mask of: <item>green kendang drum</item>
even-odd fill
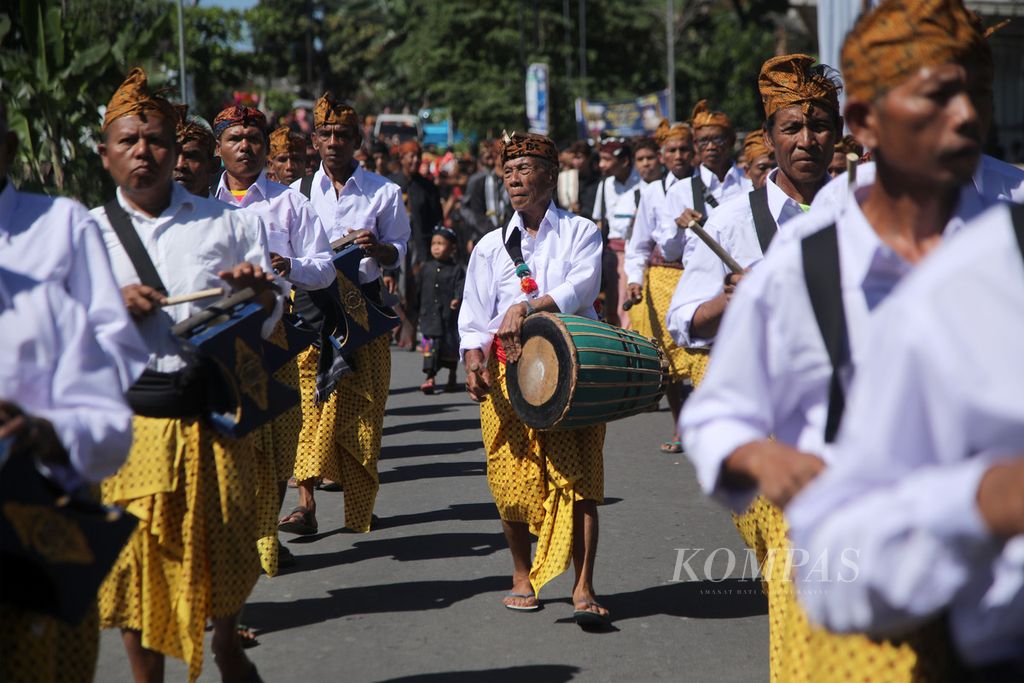
[[[524,423],[535,429],[569,429],[615,420],[643,412],[658,404],[668,382],[668,362],[658,342],[631,331],[577,315],[538,313],[527,318],[521,328],[522,352],[520,361],[506,365],[506,378],[511,405]]]

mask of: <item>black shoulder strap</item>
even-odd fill
[[[1024,256],[1024,205],[1014,203],[1010,205],[1011,222],[1016,236],[1017,242],[1023,258]]]
[[[521,246],[522,236],[521,230],[517,228],[512,228],[513,234],[506,239],[507,233],[509,226],[507,225],[502,228],[502,237],[505,248],[515,267],[525,262]]]
[[[762,187],[752,191],[748,196],[758,240],[763,254],[767,252],[769,246],[777,231],[777,224],[771,214],[768,203],[767,186]]]
[[[164,284],[127,213],[115,197],[103,206],[111,225],[124,248],[136,271],[142,284],[151,287],[166,297],[168,293]]]
[[[638,187],[638,189],[636,189],[634,195],[634,199],[635,207],[639,207],[640,202],[641,198],[641,191]]]
[[[706,188],[699,174],[692,176],[691,182],[693,209],[697,212],[703,214],[707,213],[704,201],[704,197]]]
[[[832,365],[829,393],[829,402],[825,430],[825,443],[832,443],[835,439],[845,406],[845,399],[841,382],[840,371],[846,357],[847,331],[840,281],[839,256],[836,228],[834,224],[804,238],[801,243],[803,267],[806,285],[816,320]]]
[[[300,191],[307,199],[311,199],[311,192],[314,175],[307,175],[302,178],[300,182]]]

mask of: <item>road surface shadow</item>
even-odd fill
[[[412,465],[404,465],[379,473],[379,480],[382,485],[392,483],[437,478],[473,476],[484,476],[486,472],[486,464],[482,461],[461,461],[457,462],[440,462]]]
[[[760,580],[726,579],[721,581],[702,581],[674,582],[630,592],[599,596],[600,603],[609,609],[615,622],[631,619],[662,615],[700,619],[725,619],[749,617],[767,614],[767,601],[762,592]]]
[[[401,562],[483,556],[508,548],[504,536],[501,531],[493,533],[480,532],[419,534],[395,538],[358,541],[350,548],[330,553],[308,554],[297,554],[294,572],[305,572],[378,558],[390,558]]]
[[[471,503],[452,505],[445,509],[379,518],[374,525],[374,529],[386,529],[409,525],[454,521],[469,521],[500,520],[495,503]]]
[[[425,422],[404,423],[384,426],[383,431],[384,436],[413,432],[425,431],[430,432],[453,432],[467,430],[480,430],[480,418],[462,418],[464,419],[436,420]]]
[[[459,408],[471,405],[468,400],[457,403],[440,403],[428,402],[411,406],[407,406],[387,408],[385,414],[387,416],[407,416],[436,415],[451,412]]]
[[[489,683],[519,683],[526,681],[541,683],[565,683],[572,680],[581,671],[579,667],[567,665],[553,665],[535,664],[496,669],[469,671],[456,671],[419,674],[388,679],[378,683],[477,683],[485,681]]]
[[[245,605],[245,620],[259,635],[326,622],[353,615],[435,610],[447,608],[456,603],[482,594],[506,590],[509,582],[508,575],[465,580],[438,580],[351,587],[328,591],[328,596],[279,602],[252,602]]]
[[[382,447],[379,457],[380,460],[413,457],[436,456],[463,453],[482,449],[483,445],[480,439],[447,443],[420,443],[393,445],[389,445]]]

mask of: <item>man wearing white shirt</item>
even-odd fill
[[[685,231],[691,219],[703,224],[726,199],[736,195],[744,195],[753,188],[741,169],[732,162],[731,152],[735,139],[735,129],[726,113],[709,110],[706,100],[700,100],[694,108],[691,118],[694,145],[700,164],[692,177],[686,178],[669,189],[664,202],[665,212],[653,236],[667,261],[681,261],[685,267],[696,240]]]
[[[625,243],[636,213],[638,204],[637,193],[642,181],[633,166],[633,149],[627,141],[620,139],[612,139],[603,141],[599,149],[599,168],[603,178],[597,189],[592,218],[598,225],[607,241],[603,261],[604,316],[609,323],[629,327],[628,315],[622,307],[627,298],[627,279],[624,268],[625,258]]]
[[[97,226],[85,207],[72,199],[51,197],[18,191],[7,174],[17,150],[18,138],[14,132],[7,129],[6,107],[0,101],[0,267],[40,280],[54,281],[60,284],[68,294],[83,306],[100,347],[109,355],[118,372],[118,382],[125,392],[145,370],[148,351],[125,308],[121,294],[111,272],[110,262]]]
[[[662,452],[678,453],[682,451],[681,441],[675,430],[685,394],[684,382],[689,378],[689,352],[675,344],[665,325],[669,302],[682,273],[682,264],[679,260],[666,261],[654,238],[654,232],[665,216],[664,200],[669,189],[692,174],[692,132],[687,124],[681,122],[671,126],[664,118],[655,133],[655,139],[665,171],[664,177],[646,184],[643,188],[631,234],[626,246],[625,270],[628,283],[628,292],[631,303],[630,318],[633,329],[647,337],[659,339],[669,361],[669,370],[671,381],[665,392],[672,414],[673,438],[661,445]]]
[[[865,633],[875,637],[900,637],[943,616],[960,659],[975,672],[961,674],[962,680],[1017,681],[1024,679],[1024,457],[1024,368],[1017,347],[1024,330],[1024,208],[1002,204],[984,213],[930,257],[880,309],[871,327],[870,352],[859,366],[829,468],[796,497],[786,511],[794,544],[825,560],[812,572],[807,565],[798,569],[799,597],[811,620],[839,633]],[[971,382],[955,370],[963,359],[970,359]],[[855,575],[835,561],[845,553]]]
[[[505,183],[515,212],[507,227],[485,234],[471,256],[459,320],[460,346],[467,372],[467,389],[472,399],[481,403],[481,427],[488,456],[488,483],[495,500],[513,560],[512,588],[502,601],[507,609],[522,611],[539,610],[538,590],[574,563],[576,574],[573,592],[574,618],[581,626],[607,625],[609,612],[597,602],[592,581],[598,537],[597,505],[603,498],[603,424],[564,431],[539,432],[527,427],[512,410],[505,381],[505,364],[519,361],[523,320],[534,311],[564,312],[595,318],[593,304],[599,292],[602,243],[600,232],[592,222],[555,207],[552,197],[557,181],[557,151],[550,139],[532,133],[506,136],[501,153]],[[530,562],[531,534],[538,536],[537,554]]]
[[[219,113],[214,121],[217,149],[224,166],[214,197],[262,220],[266,230],[272,266],[279,275],[300,290],[319,290],[332,286],[336,278],[330,245],[319,219],[308,200],[298,191],[267,178],[267,150],[266,121],[261,111],[249,107],[231,106]],[[262,427],[262,438],[256,441],[260,448],[270,449],[273,462],[274,487],[261,486],[260,505],[266,519],[257,542],[264,570],[271,576],[276,575],[279,563],[288,566],[294,563],[291,553],[277,541],[278,512],[284,497],[286,481],[292,476],[302,422],[301,406],[297,405]],[[276,373],[277,379],[300,392],[298,363],[288,363]],[[274,332],[283,337],[283,328]]]
[[[68,493],[74,493],[85,483],[96,483],[115,472],[124,461],[131,444],[131,412],[124,399],[115,365],[97,342],[85,309],[55,281],[40,281],[0,267],[0,373],[0,441],[10,448],[9,458],[34,458],[50,479]],[[92,679],[99,645],[96,608],[91,609],[79,624],[70,624],[31,610],[2,603],[0,607],[0,679],[14,681]],[[33,509],[36,520],[43,524],[46,516]],[[13,520],[13,512],[5,505],[6,512]]]
[[[124,301],[150,351],[149,367],[127,397],[134,410],[134,444],[123,467],[103,483],[103,501],[124,507],[141,521],[101,588],[99,598],[101,627],[120,629],[136,680],[162,680],[166,654],[186,660],[193,679],[202,668],[204,631],[207,620],[214,622],[212,647],[223,679],[258,678],[253,666],[244,655],[236,628],[237,615],[259,575],[259,560],[254,543],[258,520],[253,505],[261,456],[248,439],[223,438],[203,421],[206,374],[190,359],[170,328],[203,308],[196,303],[162,307],[167,298],[217,286],[254,289],[257,301],[271,312],[261,330],[268,336],[281,312],[262,223],[254,230],[252,220],[221,202],[192,195],[171,179],[178,151],[175,134],[177,114],[167,100],[149,93],[145,72],[134,68],[108,104],[98,152],[118,187],[115,200],[91,212],[100,227]]]
[[[388,335],[383,335],[354,352],[354,371],[339,379],[337,390],[321,403],[312,402],[319,354],[315,348],[300,355],[300,380],[303,386],[303,422],[294,474],[299,486],[299,506],[281,520],[280,530],[310,535],[318,530],[314,485],[317,479],[328,479],[344,487],[345,523],[349,529],[362,533],[369,532],[379,481],[377,470],[385,405],[390,385],[391,365]],[[360,263],[359,284],[382,291],[382,267],[398,267],[404,260],[410,236],[410,226],[399,185],[364,169],[352,158],[362,141],[357,113],[328,92],[321,97],[315,106],[313,138],[323,163],[315,173],[291,185],[309,198],[331,243],[354,232],[354,243],[362,246],[366,256]],[[393,292],[394,282],[387,287]]]
[[[852,195],[836,217],[814,212],[793,221],[766,258],[744,279],[725,315],[707,377],[683,410],[681,427],[702,488],[739,512],[750,510],[736,522],[747,543],[758,550],[759,560],[788,554],[787,527],[779,508],[824,468],[843,407],[843,396],[854,368],[865,358],[869,319],[875,308],[924,255],[985,205],[969,182],[986,128],[983,88],[991,84],[991,62],[983,38],[958,0],[890,0],[863,18],[843,48],[843,73],[848,89],[846,119],[853,133],[875,151],[881,172],[873,185]],[[917,642],[878,645],[863,638],[838,638],[809,627],[798,605],[785,567],[762,567],[768,592],[773,675],[811,680],[850,680],[853,662],[874,661],[866,677],[881,679],[886,670],[910,671],[934,663]],[[777,137],[781,114],[802,109],[790,106],[779,111],[771,131],[782,174],[790,163]],[[890,45],[901,45],[914,59],[893,63],[884,57]],[[891,34],[893,25],[906,32],[896,41]],[[939,86],[946,95],[940,99],[929,95]]]

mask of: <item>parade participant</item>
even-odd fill
[[[763,188],[725,202],[703,227],[742,267],[747,268],[761,259],[778,230],[785,230],[787,222],[803,213],[819,189],[828,181],[827,166],[832,158],[835,139],[841,127],[837,85],[831,80],[828,67],[813,64],[813,59],[804,55],[785,55],[765,61],[759,76],[759,86],[767,117],[764,127],[764,143],[775,155],[779,168],[767,175]],[[731,273],[719,257],[705,243],[697,241],[673,298],[668,315],[668,326],[678,343],[691,348],[708,348],[713,341],[727,304],[741,275]],[[695,384],[700,381],[707,358],[706,353],[700,366],[695,362]]]
[[[603,179],[597,191],[592,217],[602,231],[606,244],[603,260],[602,289],[604,296],[604,316],[609,323],[629,328],[629,317],[623,306],[627,299],[625,266],[625,243],[639,203],[638,191],[641,183],[640,176],[633,167],[633,149],[627,141],[620,139],[602,141],[599,151],[599,168]]]
[[[625,270],[628,282],[628,293],[633,305],[630,311],[630,318],[633,329],[647,337],[659,340],[668,358],[671,381],[666,389],[666,395],[673,417],[673,430],[675,430],[679,414],[688,389],[684,383],[689,380],[689,354],[684,348],[676,345],[664,324],[669,303],[682,272],[682,264],[678,261],[666,261],[654,240],[653,234],[661,221],[666,220],[664,202],[668,189],[692,174],[692,133],[687,125],[680,123],[670,126],[667,119],[663,119],[655,133],[655,140],[660,148],[660,159],[666,170],[665,176],[644,186],[630,237],[626,246]],[[683,451],[678,433],[674,431],[672,439],[661,445],[661,452],[678,453]]]
[[[23,192],[16,189],[8,174],[16,154],[19,141],[16,134],[8,129],[7,108],[0,101],[0,246],[0,267],[36,280],[55,282],[84,307],[95,338],[116,368],[121,389],[125,392],[143,372],[149,353],[125,308],[120,291],[111,271],[110,263],[98,227],[86,208],[74,200]]]
[[[431,244],[431,258],[422,269],[419,316],[423,338],[424,371],[428,378],[419,388],[424,394],[434,393],[435,384],[434,379],[442,367],[449,369],[446,391],[454,391],[456,367],[459,359],[458,312],[461,305],[466,274],[465,267],[455,260],[458,238],[452,230],[441,227],[435,229]]]
[[[214,197],[260,219],[265,227],[272,266],[277,274],[300,290],[317,290],[332,286],[336,278],[330,245],[319,219],[308,200],[296,190],[267,178],[268,156],[265,118],[261,112],[250,107],[232,106],[221,111],[214,120],[217,150],[225,169],[215,190]],[[283,500],[286,484],[293,472],[302,421],[301,407],[296,406],[264,426],[256,446],[271,456],[273,469],[263,473],[260,490],[261,529],[258,543],[263,569],[270,576],[276,575],[279,561],[286,567],[294,562],[290,552],[277,540],[278,513]],[[287,363],[276,375],[284,385],[299,389],[299,372],[296,363]],[[288,344],[280,327],[273,333],[282,346]],[[289,157],[287,148],[277,156]]]
[[[959,0],[887,0],[859,21],[842,49],[843,74],[847,89],[846,121],[855,136],[875,151],[879,172],[875,183],[851,196],[838,215],[812,213],[792,221],[764,261],[755,267],[737,290],[719,333],[707,378],[682,411],[681,427],[702,488],[745,515],[737,521],[746,542],[757,550],[760,560],[788,556],[787,526],[779,509],[823,469],[841,416],[846,382],[869,352],[866,341],[873,311],[917,261],[986,204],[969,183],[989,121],[984,106],[992,77],[990,54]],[[873,643],[861,637],[837,638],[810,627],[796,602],[788,570],[777,563],[761,570],[768,595],[773,680],[845,681],[854,678],[908,680],[911,670],[926,681],[934,661],[919,642]],[[788,173],[794,159],[779,126],[808,105],[804,121],[814,124],[813,78],[792,78],[801,71],[779,69],[774,77],[761,79],[767,109],[778,109],[766,140],[773,144],[780,166],[769,183]],[[806,155],[808,131],[796,149]],[[817,160],[821,175],[831,153]],[[889,57],[894,44],[906,60]]]
[[[281,521],[280,530],[309,535],[318,531],[313,483],[322,477],[341,484],[344,489],[346,526],[356,532],[369,532],[379,480],[377,470],[385,405],[390,385],[391,361],[387,334],[354,352],[353,371],[339,380],[337,390],[319,404],[315,399],[316,372],[319,353],[314,347],[299,356],[304,420],[293,474],[299,485],[299,506]],[[329,91],[315,104],[313,136],[322,159],[321,167],[314,174],[292,184],[309,198],[332,242],[355,232],[354,242],[363,247],[366,255],[360,263],[360,284],[367,288],[380,288],[381,267],[402,264],[411,233],[399,186],[361,167],[353,159],[353,153],[362,143],[355,109],[337,101]]]
[[[273,180],[284,185],[288,185],[306,175],[306,139],[286,126],[282,126],[274,130],[269,137],[269,152],[267,157],[268,175]]]
[[[201,197],[208,197],[218,161],[215,155],[216,143],[212,129],[206,121],[199,117],[187,114],[187,107],[181,106],[178,109],[179,117],[176,128],[177,142],[180,148],[173,176],[174,181],[180,184],[192,194]]]
[[[399,334],[399,346],[413,351],[416,341],[419,288],[417,282],[419,270],[429,257],[431,236],[434,228],[443,224],[443,213],[439,191],[434,182],[420,174],[420,167],[423,155],[421,146],[414,140],[409,140],[399,145],[398,152],[401,170],[387,177],[401,188],[410,225],[411,236],[401,275],[400,289],[402,297],[403,324]]]
[[[484,141],[479,145],[478,171],[469,178],[464,206],[471,217],[471,234],[467,246],[470,254],[473,246],[488,232],[506,224],[508,216],[508,198],[500,174],[501,169],[496,151],[496,143],[492,141]]]
[[[643,184],[649,184],[661,179],[665,171],[659,159],[659,146],[653,138],[643,138],[636,143],[634,154],[634,167]]]
[[[848,166],[848,162],[847,155],[852,153],[859,159],[864,155],[864,147],[851,135],[846,135],[841,140],[836,143],[833,158],[829,165],[828,172],[832,178],[847,172]]]
[[[526,316],[536,311],[564,312],[595,318],[593,303],[599,293],[602,239],[593,222],[556,208],[552,200],[557,174],[557,153],[553,141],[541,135],[513,133],[505,138],[501,151],[504,179],[515,212],[506,228],[486,234],[470,258],[462,309],[459,318],[460,345],[467,374],[467,389],[472,399],[481,403],[481,427],[488,458],[488,483],[496,503],[513,561],[512,587],[502,602],[508,609],[532,611],[541,607],[537,595],[545,584],[566,569],[572,559],[576,572],[573,594],[574,617],[580,625],[606,624],[609,612],[598,604],[592,583],[598,537],[597,505],[603,500],[603,424],[564,431],[539,432],[525,426],[510,406],[505,377],[505,364],[518,361],[521,350],[520,332]],[[509,253],[518,246],[524,262],[517,269]],[[531,565],[531,533],[539,537],[536,554]]]
[[[864,633],[876,638],[903,636],[943,615],[958,656],[970,671],[950,675],[961,680],[1024,681],[1024,520],[1020,494],[1024,487],[1024,368],[1016,346],[1024,331],[1024,208],[1002,204],[982,214],[920,266],[881,308],[855,381],[831,459],[835,463],[796,497],[786,511],[794,542],[815,557],[829,558],[814,575],[801,568],[798,594],[812,621],[842,633]],[[971,358],[974,382],[964,383],[957,373],[949,372],[951,358]],[[838,578],[842,553],[857,564],[857,579]],[[971,334],[949,334],[969,327]]]
[[[743,142],[744,152],[747,162],[746,175],[755,190],[763,186],[769,172],[776,167],[774,154],[766,145],[764,141],[764,129],[760,128],[747,134]]]
[[[744,174],[731,160],[732,148],[735,142],[735,131],[726,113],[709,110],[705,100],[699,100],[691,115],[691,128],[694,138],[694,145],[700,164],[692,177],[674,185],[666,195],[664,204],[667,220],[661,221],[653,236],[666,259],[673,261],[681,259],[684,267],[695,244],[686,233],[686,227],[692,219],[702,224],[722,202],[735,195],[746,195],[753,187]]]
[[[115,472],[123,463],[131,444],[131,414],[121,390],[115,365],[96,340],[84,308],[55,281],[39,281],[0,267],[0,375],[0,448],[9,447],[9,458],[33,458],[66,494],[76,493],[83,484],[96,483]],[[26,683],[68,680],[92,681],[99,648],[97,611],[94,605],[79,624],[71,624],[33,610],[0,603],[0,680]],[[46,525],[51,549],[59,548],[63,527],[36,508],[31,513],[39,525]],[[13,579],[10,563],[17,560],[4,555],[5,582]],[[15,522],[14,503],[4,506],[5,516]],[[51,596],[39,595],[39,605]]]
[[[124,506],[140,523],[101,588],[99,597],[101,628],[120,628],[136,681],[163,681],[164,655],[179,657],[188,663],[190,681],[196,680],[202,667],[204,627],[210,618],[214,627],[212,646],[222,678],[232,681],[259,680],[254,667],[244,655],[236,629],[237,615],[260,574],[255,544],[257,516],[252,504],[260,455],[248,439],[233,440],[219,435],[200,418],[206,381],[201,371],[187,359],[169,328],[202,309],[197,303],[161,307],[166,298],[218,286],[254,289],[258,302],[271,312],[262,329],[268,336],[281,312],[281,301],[275,290],[264,228],[254,231],[252,220],[217,200],[196,197],[171,180],[177,154],[175,135],[176,113],[165,99],[149,93],[145,71],[135,68],[115,93],[107,108],[98,153],[118,188],[114,200],[91,212],[99,224],[124,301],[150,351],[148,370],[127,396],[136,414],[133,420],[134,443],[125,465],[102,485],[104,502]]]

